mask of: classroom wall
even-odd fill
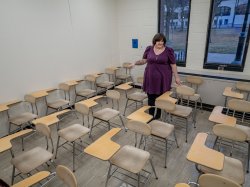
[[[7,0],[5,1],[0,1],[0,61],[1,65],[0,72],[0,83],[2,86],[0,96],[0,103],[17,98],[23,99],[24,94],[34,91],[58,86],[58,83],[73,79],[81,79],[86,73],[102,72],[106,66],[119,64],[118,36],[116,0]]]
[[[118,0],[118,26],[119,38],[120,60],[121,62],[130,61],[135,61],[142,58],[143,53],[146,47],[151,44],[152,39],[154,35],[158,30],[158,0]],[[244,72],[235,72],[212,70],[203,70],[203,64],[206,42],[207,28],[209,17],[210,0],[191,0],[191,6],[190,23],[186,67],[178,67],[178,71],[181,72],[209,75],[250,80],[250,48],[248,49],[248,53],[245,65]],[[234,86],[235,81],[231,81],[218,79],[205,78],[205,82],[198,91],[203,97],[203,101],[206,103],[216,105],[224,105],[224,98],[222,95],[223,91],[226,86]],[[133,70],[134,77],[143,75],[145,66],[136,66]],[[135,38],[139,39],[139,49],[132,49],[131,38]],[[185,76],[180,76],[184,79],[185,79]]]

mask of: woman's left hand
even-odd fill
[[[181,85],[181,81],[179,77],[179,76],[175,78],[175,81],[177,85]]]

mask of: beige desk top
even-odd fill
[[[29,187],[36,184],[42,180],[46,178],[50,175],[50,172],[48,171],[43,171],[39,172],[27,178],[26,178],[23,180],[13,185],[12,187]]]
[[[122,128],[113,128],[94,142],[84,149],[84,152],[95,157],[105,161],[110,159],[120,148],[120,145],[112,141],[111,138],[118,133],[121,129]]]
[[[170,96],[173,92],[172,91],[168,91],[166,92],[157,98],[156,100],[167,100],[173,103],[176,103],[177,101],[177,99],[173,98]]]
[[[232,91],[232,88],[230,87],[226,87],[224,90],[223,95],[229,97],[231,97],[239,99],[243,99],[244,95],[240,93]]]
[[[127,119],[140,121],[146,123],[148,123],[153,117],[153,116],[147,113],[144,112],[150,108],[150,106],[144,106],[134,112],[127,116]]]
[[[47,116],[42,117],[32,121],[33,124],[35,125],[39,123],[45,124],[45,125],[49,126],[58,122],[59,122],[58,116],[60,115],[68,112],[72,110],[67,109],[65,110],[61,110],[63,111],[56,112]]]
[[[185,183],[179,183],[174,186],[176,187],[189,187],[191,186]]]
[[[121,84],[115,87],[116,88],[118,89],[125,90],[125,91],[130,89],[134,87],[129,84],[132,84],[132,82],[127,82],[122,84]]]
[[[46,89],[33,92],[29,94],[26,95],[36,98],[34,99],[36,99],[47,96],[48,95],[48,91],[49,92],[56,90],[56,88],[48,88],[50,89]]]
[[[222,170],[224,165],[224,156],[223,154],[219,152],[209,148],[205,146],[206,139],[208,135],[209,134],[203,133],[198,133],[193,143],[190,148],[186,157],[188,160],[201,165],[217,170]]]
[[[16,138],[29,133],[33,131],[32,129],[25,129],[27,130],[23,130],[10,135],[4,137],[0,139],[0,153],[1,153],[7,150],[11,149],[12,146],[11,141],[12,140]]]
[[[82,104],[82,103],[86,105],[90,108],[98,104],[95,100],[96,100],[103,97],[104,96],[100,95],[94,97],[78,102],[78,104]]]
[[[234,126],[236,125],[236,118],[231,116],[228,116],[224,114],[222,114],[223,107],[221,106],[215,106],[213,110],[209,117],[209,121],[211,121],[215,123],[224,124],[226,124]]]
[[[21,100],[14,100],[4,103],[0,104],[0,112],[2,112],[8,110],[10,105],[16,104],[22,102]]]
[[[69,80],[71,81],[67,81],[61,84],[64,84],[68,86],[72,86],[77,85],[79,80]]]

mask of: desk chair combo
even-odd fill
[[[229,111],[231,111],[233,112],[232,115],[237,118],[238,122],[245,123],[246,123],[250,124],[250,118],[249,120],[250,112],[250,102],[248,101],[243,100],[239,99],[232,99],[228,101],[227,105],[228,111],[227,109],[227,113],[228,115]],[[240,115],[236,112],[240,112],[241,113]],[[248,113],[248,119],[247,117],[246,113],[247,115]]]
[[[119,79],[122,83],[127,82],[130,80],[131,81],[132,81],[131,70],[133,66],[133,64],[128,62],[124,62],[126,63],[123,63],[121,69],[120,67],[118,71],[115,71],[115,76],[116,84]],[[122,71],[125,70],[125,72]]]
[[[194,185],[200,187],[242,187],[242,186],[238,184],[229,178],[226,178],[218,175],[210,174],[202,174],[199,178],[197,183],[195,182],[188,182],[188,184],[184,183],[180,183],[175,185],[175,187],[192,187],[189,185]]]
[[[109,167],[106,181],[105,186],[107,186],[110,179],[113,175],[117,179],[116,172],[120,174],[120,170],[128,172],[136,175],[138,177],[134,178],[131,177],[127,174],[124,175],[137,181],[137,186],[140,187],[142,182],[143,182],[141,178],[144,178],[141,173],[145,172],[149,174],[148,178],[151,173],[143,169],[149,161],[156,179],[158,179],[152,161],[150,157],[150,153],[146,151],[137,148],[129,145],[126,145],[122,147],[118,144],[112,141],[111,138],[121,130],[120,128],[113,128],[94,142],[84,149],[84,152],[95,157],[104,161],[109,161],[110,165]],[[116,168],[113,171],[114,166]],[[123,181],[123,179],[117,178]],[[147,177],[146,180],[147,182]]]
[[[31,121],[37,118],[37,115],[33,113],[33,108],[30,104],[29,102],[25,101],[18,100],[12,101],[11,101],[7,103],[3,104],[0,105],[0,108],[4,109],[0,111],[6,111],[8,116],[9,124],[9,128],[8,132],[9,134],[18,130],[22,129],[26,126],[31,125]],[[18,129],[16,129],[13,131],[11,131],[12,124],[18,127]],[[26,104],[28,103],[28,105]]]
[[[174,129],[174,125],[169,124],[158,120],[154,120],[148,123],[148,124],[144,122],[132,120],[129,120],[126,125],[127,128],[133,132],[135,132],[135,147],[137,147],[137,134],[139,134],[142,136],[141,137],[140,141],[138,145],[139,149],[141,144],[142,144],[142,141],[144,141],[144,149],[145,151],[147,137],[152,136],[152,138],[155,138],[155,141],[162,141],[162,139],[164,144],[165,142],[165,158],[164,167],[167,168],[167,161],[168,141],[169,137],[172,133],[174,136],[175,142],[177,146],[178,147],[179,147],[178,144]]]
[[[104,89],[105,92],[109,89],[113,88],[115,85],[115,72],[114,68],[106,68],[105,71],[105,73],[102,73],[101,76],[97,77],[96,82],[96,88]],[[107,79],[108,77],[108,81]]]
[[[46,164],[50,163],[54,164],[52,159],[53,157],[54,150],[53,141],[51,136],[51,132],[48,126],[47,126],[43,124],[36,124],[36,131],[40,133],[45,136],[47,144],[47,148],[45,149],[38,146],[28,151],[23,152],[16,156],[12,155],[11,163],[13,166],[12,177],[11,184],[15,183],[14,182],[15,177],[21,175],[19,174],[28,175],[40,166],[46,163]],[[49,141],[47,140],[50,140],[51,147],[51,151],[47,150],[49,149]],[[17,174],[15,173],[16,169],[20,172]]]
[[[244,176],[245,177],[242,163],[240,160],[225,156],[221,153],[217,151],[207,147],[205,144],[208,134],[204,133],[198,133],[193,143],[190,148],[186,157],[189,161],[194,162],[196,165],[197,170],[201,173],[208,174],[214,174],[229,179],[233,181],[239,185],[243,185],[245,180]]]
[[[81,97],[87,99],[93,96],[97,95],[96,84],[95,86],[96,81],[96,77],[90,74],[85,76],[84,80],[83,80],[79,82],[85,82],[91,85],[90,86],[89,88],[80,89],[79,86],[77,86],[75,87],[76,91],[75,103],[77,101],[77,97]]]
[[[216,139],[214,145],[214,147],[219,140],[219,144],[220,143],[218,147],[219,151],[220,151],[221,144],[223,140],[229,140],[230,142],[227,141],[231,147],[230,154],[230,156],[232,156],[234,147],[235,147],[236,143],[246,143],[247,145],[247,153],[248,151],[247,158],[247,168],[246,170],[248,174],[249,172],[249,168],[250,150],[250,127],[245,126],[241,125],[218,124],[213,127],[213,134],[216,135]]]
[[[196,125],[196,120],[192,108],[191,108],[187,106],[178,105],[168,100],[158,99],[157,99],[155,103],[156,110],[157,109],[161,109],[163,113],[162,117],[165,113],[165,117],[164,121],[167,120],[173,121],[172,120],[174,119],[171,117],[179,118],[185,120],[186,136],[186,141],[187,143],[188,126],[189,118],[192,118],[192,122],[194,126],[194,128],[196,128],[195,123]],[[173,123],[177,124],[176,122]]]
[[[246,101],[248,101],[250,92],[250,83],[248,82],[237,82],[235,86],[237,90],[238,90],[242,93],[246,95]]]
[[[89,137],[91,137],[93,129],[96,126],[101,122],[107,123],[108,124],[108,128],[110,131],[111,121],[111,120],[117,117],[119,117],[122,125],[126,131],[122,117],[119,110],[118,110],[113,109],[114,108],[114,104],[115,100],[118,104],[117,104],[118,109],[119,109],[119,104],[120,94],[118,91],[114,90],[109,90],[106,92],[106,96],[107,98],[112,100],[112,108],[106,108],[99,110],[95,112],[93,112],[93,119],[91,124],[90,129]],[[95,124],[94,123],[96,119],[101,121],[99,123]]]
[[[181,105],[182,105],[186,104],[183,102],[185,101],[187,106],[190,106],[190,102],[194,102],[194,107],[195,111],[194,112],[196,116],[197,107],[197,103],[200,102],[200,108],[202,111],[202,100],[200,95],[195,93],[195,89],[192,88],[184,85],[181,85],[176,87],[176,91],[177,97]]]

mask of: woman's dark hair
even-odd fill
[[[156,43],[156,42],[161,41],[163,41],[165,46],[166,42],[166,37],[161,33],[157,33],[153,38],[152,42],[154,46]]]

